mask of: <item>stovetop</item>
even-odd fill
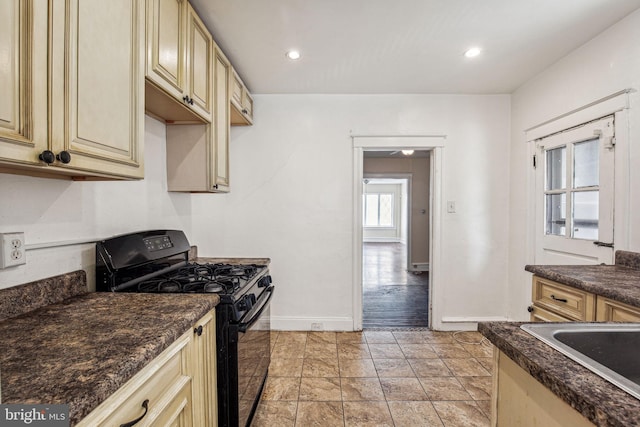
[[[112,292],[181,293],[217,293],[223,301],[236,302],[255,285],[257,290],[251,291],[257,295],[271,283],[266,266],[254,264],[204,263],[189,262],[189,252],[191,247],[183,231],[177,230],[149,230],[115,236],[96,243],[96,290]]]
[[[134,292],[155,293],[216,293],[222,295],[231,295],[239,293],[257,274],[267,267],[255,264],[241,265],[198,263],[190,263],[176,270],[152,278],[139,283],[129,290]]]

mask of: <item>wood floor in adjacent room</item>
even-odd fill
[[[428,327],[429,284],[428,273],[415,274],[407,271],[406,245],[399,243],[363,243],[363,328],[408,327]]]

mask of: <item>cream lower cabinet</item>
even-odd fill
[[[640,322],[640,308],[619,302],[614,300],[553,281],[533,275],[532,297],[533,303],[529,309],[531,314],[530,318],[531,322],[563,322],[574,321],[591,322],[596,321],[633,322]]]
[[[194,338],[192,350],[192,369],[190,375],[193,381],[193,392],[194,426],[216,426],[218,417],[217,402],[217,367],[215,311],[211,311],[195,324],[194,329]]]
[[[0,161],[3,172],[16,169],[23,173],[123,179],[143,177],[144,105],[144,0],[85,0],[17,1],[8,0],[1,3],[0,50],[8,49],[9,55],[0,61],[7,62],[8,69],[0,65],[0,85],[3,89],[0,104]],[[5,88],[10,96],[5,98]]]
[[[597,296],[596,321],[611,322],[640,322],[640,308],[621,303],[602,296]]]
[[[139,420],[135,426],[217,426],[217,416],[215,322],[215,313],[211,311],[157,357],[76,425],[80,427],[99,427],[116,426]]]
[[[533,303],[529,310],[531,313],[531,321],[594,321],[596,308],[595,303],[595,296],[591,293],[536,276],[533,276],[532,298]]]
[[[540,383],[503,353],[494,347],[493,383],[492,400],[492,416],[491,425],[495,427],[568,427],[591,427],[595,425]]]

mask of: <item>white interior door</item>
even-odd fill
[[[613,115],[536,140],[536,237],[535,264],[592,264],[613,262],[614,210],[614,160],[615,132]]]

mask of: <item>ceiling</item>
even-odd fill
[[[541,71],[586,42],[640,6],[639,0],[190,0],[253,94],[334,93],[354,94],[411,93],[485,94],[510,93]],[[471,60],[462,54],[472,46],[482,47],[482,55]],[[299,49],[303,57],[295,62],[285,58],[285,51]]]

